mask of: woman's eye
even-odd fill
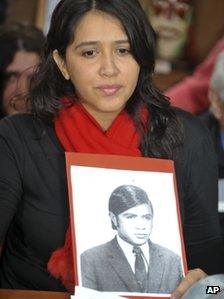
[[[19,80],[20,74],[19,72],[6,72],[4,75],[4,79],[7,84],[12,84],[16,82],[17,82],[18,78]]]
[[[120,55],[125,55],[130,53],[130,49],[125,48],[121,48],[117,50]]]
[[[98,53],[97,52],[96,50],[86,50],[88,51],[84,51],[82,54],[82,56],[89,58],[96,57],[94,56]]]
[[[13,75],[9,77],[8,80],[9,83],[13,83],[17,81],[18,80],[18,76],[14,75]]]

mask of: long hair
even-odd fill
[[[65,59],[66,48],[73,42],[75,30],[84,14],[92,10],[99,10],[117,18],[123,26],[129,40],[132,54],[134,58],[140,67],[140,72],[136,88],[126,105],[126,109],[136,123],[141,135],[141,142],[140,149],[143,156],[172,158],[175,150],[181,142],[182,134],[178,120],[174,111],[170,106],[169,100],[155,88],[152,82],[155,60],[155,34],[138,0],[61,0],[56,7],[53,13],[47,38],[43,62],[32,82],[31,94],[30,98],[31,106],[31,111],[36,115],[46,121],[51,121],[57,113],[62,107],[61,97],[66,96],[76,101],[76,93],[75,88],[70,81],[65,80],[53,59],[52,52],[57,49],[61,57]],[[147,109],[149,113],[149,117],[147,123],[143,123],[141,112],[143,107]]]
[[[0,118],[5,115],[2,106],[2,97],[8,78],[6,74],[6,70],[8,66],[12,63],[15,56],[18,51],[33,52],[37,54],[41,58],[44,45],[45,39],[43,32],[34,26],[33,25],[18,23],[14,23],[12,24],[6,24],[0,26]]]

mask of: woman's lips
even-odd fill
[[[121,86],[122,85],[101,85],[103,86],[98,86],[97,88],[103,95],[107,96],[111,96],[115,94],[120,90]]]

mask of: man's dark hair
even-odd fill
[[[109,201],[109,211],[111,212],[116,216],[117,216],[122,213],[129,209],[137,206],[142,204],[146,204],[149,206],[153,217],[153,207],[151,202],[146,192],[142,188],[132,185],[122,185],[113,190],[113,191],[110,196]],[[112,226],[114,230],[115,226],[114,225],[112,221]]]

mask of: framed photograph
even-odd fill
[[[184,247],[177,189],[173,162],[169,160],[135,157],[72,153],[66,153],[66,161],[71,219],[75,277],[77,285],[94,292],[99,292],[103,294],[115,294],[129,298],[169,298],[171,293],[178,285],[187,272],[187,267]]]

